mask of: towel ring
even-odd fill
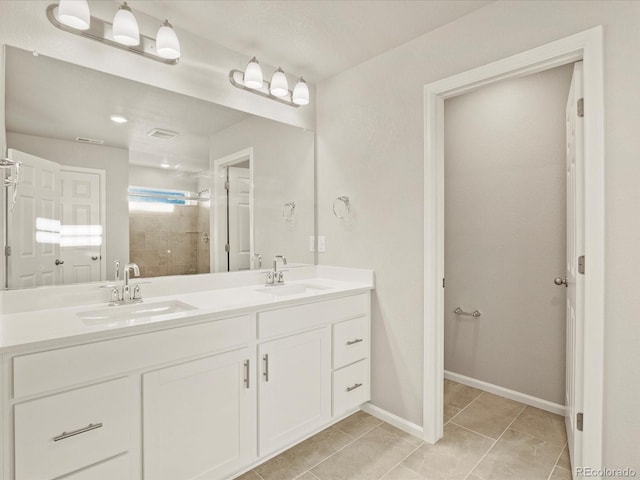
[[[344,219],[350,217],[351,213],[351,208],[350,201],[348,196],[339,196],[334,200],[333,205],[333,212],[335,216],[339,219]],[[346,210],[345,214],[341,215],[337,212],[336,207],[339,203],[337,202],[342,202]]]
[[[283,219],[287,222],[292,222],[294,218],[295,210],[296,205],[295,202],[288,202],[283,205],[282,211]]]

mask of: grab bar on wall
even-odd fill
[[[472,312],[467,312],[463,311],[461,307],[457,307],[454,311],[454,313],[458,315],[469,316],[476,318],[481,316],[481,312],[477,310],[476,310]]]

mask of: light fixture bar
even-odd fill
[[[263,86],[259,89],[254,89],[246,87],[243,82],[244,72],[236,69],[230,70],[229,77],[230,83],[235,87],[270,99],[295,108],[300,106],[292,102],[292,97],[293,93],[290,89],[286,96],[282,97],[278,97],[270,93],[270,82],[263,80]]]
[[[87,30],[80,30],[69,27],[61,23],[57,16],[58,4],[52,4],[47,7],[46,13],[49,20],[54,26],[61,30],[100,42],[122,50],[131,52],[156,61],[170,65],[174,65],[178,64],[179,59],[168,59],[158,56],[156,52],[156,40],[140,33],[140,44],[136,46],[126,46],[113,40],[113,25],[109,22],[93,16],[91,16],[90,28]]]

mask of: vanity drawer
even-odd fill
[[[249,316],[240,316],[187,326],[169,329],[121,338],[15,357],[13,361],[13,394],[15,398],[73,386],[85,382],[96,380],[193,356],[205,354],[246,344],[249,340]]]
[[[364,293],[335,299],[304,304],[281,309],[258,313],[258,337],[262,339],[286,334],[292,332],[313,328],[318,326],[359,316],[369,314],[369,293]]]
[[[333,326],[333,368],[336,369],[367,357],[369,356],[369,335],[368,331],[369,319],[368,315],[335,324]]]
[[[129,377],[116,380],[16,405],[14,410],[15,422],[15,480],[46,480],[55,478],[130,450],[132,434],[132,409],[134,401],[134,388]]]
[[[369,364],[368,360],[362,360],[358,362],[333,372],[333,416],[340,415],[370,400]]]
[[[64,477],[64,480],[125,480],[132,479],[131,464],[130,454],[123,454],[101,463],[82,470],[76,473]]]

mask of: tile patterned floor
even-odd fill
[[[427,444],[416,438],[363,412],[358,412],[239,477],[235,480],[513,480],[571,480],[567,442],[563,417],[454,382],[445,380],[444,391],[444,437],[435,445]]]

